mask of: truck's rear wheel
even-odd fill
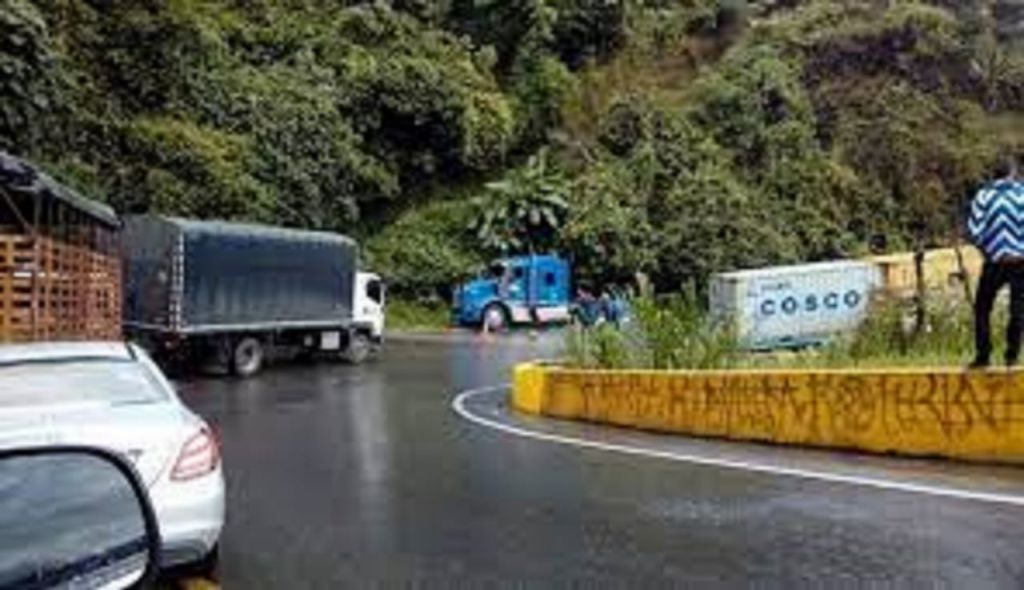
[[[350,337],[348,345],[343,354],[345,361],[356,366],[366,361],[370,354],[372,349],[372,345],[370,341],[369,336],[363,333],[353,333]]]
[[[259,339],[254,337],[246,337],[237,341],[233,348],[231,356],[231,371],[237,376],[245,378],[252,376],[259,372],[262,368],[265,355],[263,345]]]
[[[481,327],[484,332],[504,332],[508,327],[509,323],[509,319],[504,307],[498,304],[491,304],[484,309],[482,317],[482,323]]]

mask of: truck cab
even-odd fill
[[[458,325],[477,327],[489,331],[500,331],[517,324],[541,325],[567,322],[570,318],[570,268],[568,262],[559,257],[551,255],[531,255],[496,260],[477,278],[455,288],[453,311],[453,322]]]
[[[384,283],[379,275],[367,272],[356,272],[355,291],[353,299],[353,321],[355,325],[368,327],[370,339],[377,345],[382,341],[385,327],[385,315],[386,291]]]

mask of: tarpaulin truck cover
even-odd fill
[[[129,327],[187,333],[343,325],[351,320],[353,291],[357,262],[356,242],[338,234],[287,229],[250,224],[190,220],[157,216],[135,216],[126,218],[122,252],[125,264],[125,322]]]

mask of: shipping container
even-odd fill
[[[855,329],[866,316],[874,293],[882,284],[882,276],[878,265],[863,261],[841,261],[769,268],[723,273],[713,276],[710,286],[710,308],[714,316],[732,323],[742,346],[754,350],[799,347],[823,343],[837,333]]]
[[[380,339],[373,327],[353,320],[353,304],[357,273],[357,245],[352,239],[333,233],[295,230],[261,225],[192,220],[158,216],[126,217],[122,252],[125,270],[124,319],[126,330],[159,354],[171,348],[187,348],[205,355],[221,355],[237,374],[250,374],[259,369],[266,349],[285,345],[317,350],[353,351],[355,344],[365,348],[368,340]]]

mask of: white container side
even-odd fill
[[[765,349],[793,347],[822,343],[835,334],[855,329],[866,317],[873,292],[882,286],[881,270],[874,263],[861,261],[834,262],[775,267],[716,274],[712,279],[710,287],[710,308],[715,316],[732,322],[742,345],[751,349]]]

